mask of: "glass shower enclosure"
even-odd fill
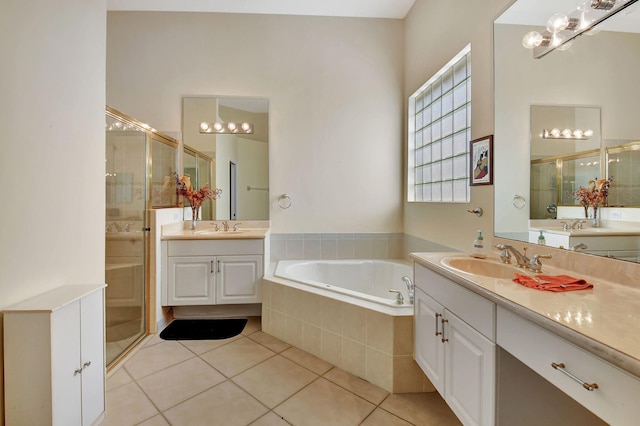
[[[174,175],[176,171],[178,142],[148,126],[114,109],[106,107],[106,162],[105,167],[106,199],[105,248],[106,281],[108,285],[106,291],[106,366],[113,365],[147,335],[149,328],[149,252],[150,240],[149,209],[178,206]]]

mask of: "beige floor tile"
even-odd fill
[[[359,424],[375,409],[374,405],[323,378],[315,381],[274,409],[276,413],[295,426],[323,426],[327,425],[336,426],[350,426]]]
[[[110,374],[106,381],[106,390],[108,391],[116,388],[125,384],[131,383],[133,380],[130,375],[126,371],[126,370],[122,368],[118,368],[113,374]]]
[[[310,370],[317,374],[322,375],[334,367],[331,364],[295,347],[291,347],[291,348],[281,353],[281,355]]]
[[[261,330],[261,317],[257,316],[255,317],[247,317],[247,323],[241,334],[245,336],[247,336],[257,331]]]
[[[154,345],[160,343],[164,342],[166,340],[161,339],[159,335],[160,334],[152,334],[145,339],[143,346],[145,347],[149,347]]]
[[[122,426],[133,425],[150,418],[158,414],[157,410],[152,403],[144,394],[137,384],[133,382],[106,392],[106,408],[104,421],[100,424],[103,426]]]
[[[265,415],[251,424],[250,426],[288,426],[290,425],[279,416],[272,412],[270,412]]]
[[[253,366],[275,355],[274,352],[255,342],[245,337],[244,337],[226,345],[203,354],[201,358],[207,362],[227,377],[232,377]]]
[[[279,353],[291,347],[291,345],[261,331],[258,331],[247,337],[256,342],[259,343],[277,353]]]
[[[208,364],[199,358],[195,357],[138,380],[140,386],[146,394],[159,409],[163,411],[184,401],[226,380],[226,378]]]
[[[364,380],[345,371],[338,368],[334,368],[327,373],[323,377],[376,405],[380,404],[389,394],[387,391]]]
[[[391,394],[380,406],[381,408],[414,424],[427,426],[434,425],[459,425],[461,424],[457,418],[442,398],[437,392],[425,393]]]
[[[149,347],[144,347],[135,353],[123,366],[135,380],[161,370],[195,356],[177,341],[166,341]]]
[[[232,382],[226,381],[164,412],[164,415],[173,426],[187,425],[192,426],[200,425],[207,426],[215,425],[234,426],[245,426],[264,415],[269,410]]]
[[[169,426],[169,424],[164,418],[162,415],[159,414],[143,422],[138,424],[137,426]]]
[[[227,339],[213,340],[181,340],[180,343],[197,355],[201,355],[202,354],[225,345],[234,341],[242,338],[242,335],[238,335]]]
[[[270,408],[274,407],[317,378],[317,375],[287,359],[281,356],[275,356],[255,366],[233,378],[233,381],[254,397]]]
[[[360,425],[363,426],[412,426],[411,423],[407,422],[392,414],[382,409],[378,408]]]

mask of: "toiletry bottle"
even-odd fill
[[[540,231],[540,235],[538,237],[538,245],[546,245],[546,241],[544,235],[543,236],[543,231]]]
[[[481,230],[478,230],[478,235],[476,239],[474,240],[473,245],[472,255],[473,257],[482,258],[486,258],[485,248],[484,245],[484,241]]]

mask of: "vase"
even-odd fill
[[[192,217],[190,227],[191,230],[195,230],[197,226],[197,222],[199,213],[199,206],[193,206],[192,204],[191,208],[192,212]]]
[[[589,217],[588,212],[589,206],[587,204],[583,204],[584,211],[585,217],[586,218],[588,219]]]
[[[593,212],[592,223],[592,227],[599,227],[598,208],[598,206],[592,206]]]

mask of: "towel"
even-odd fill
[[[588,283],[585,279],[579,279],[566,275],[556,275],[558,276],[542,275],[530,276],[528,275],[516,274],[513,281],[527,287],[546,291],[559,292],[577,290],[589,289],[593,288],[593,284]]]

